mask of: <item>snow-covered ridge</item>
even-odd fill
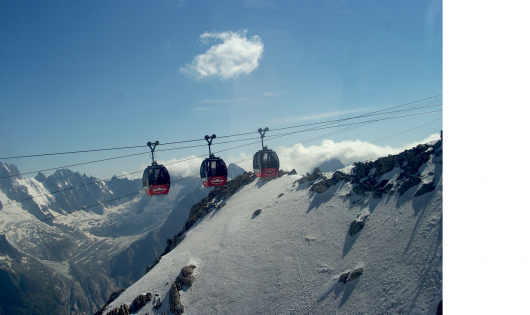
[[[123,305],[129,305],[139,296],[149,293],[160,298],[161,306],[155,309],[155,299],[136,312],[140,314],[161,314],[170,311],[170,289],[182,268],[191,264],[196,266],[193,285],[180,291],[180,301],[186,314],[381,314],[389,313],[434,314],[442,296],[442,230],[443,158],[441,142],[409,150],[400,155],[391,156],[367,163],[356,163],[355,168],[343,168],[340,180],[330,181],[339,172],[315,173],[303,180],[301,175],[284,176],[268,182],[256,180],[244,186],[231,196],[222,200],[223,207],[215,207],[186,231],[185,236],[175,248],[161,258],[159,263],[142,278],[124,292],[104,310],[105,314]],[[341,276],[362,268],[362,275],[350,281],[340,282]],[[362,226],[353,233],[354,222],[362,222]]]

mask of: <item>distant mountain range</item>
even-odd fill
[[[15,165],[0,162],[0,244],[0,275],[0,287],[9,289],[0,293],[0,313],[23,313],[29,310],[31,314],[85,314],[95,312],[106,300],[110,293],[119,287],[127,286],[143,275],[145,268],[165,248],[162,240],[155,234],[178,203],[186,196],[194,202],[192,191],[202,188],[199,177],[175,180],[167,197],[145,197],[140,179],[131,180],[117,177],[105,181],[66,169],[58,170],[47,178],[41,173],[34,178],[23,178]],[[142,253],[131,261],[130,253],[139,248]],[[129,246],[139,239],[144,240],[142,246]]]

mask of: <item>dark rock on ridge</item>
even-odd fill
[[[177,287],[177,281],[175,281],[172,285],[170,290],[169,297],[170,308],[170,312],[174,314],[182,314],[184,311],[184,306],[181,304],[180,299],[179,289]]]
[[[35,177],[35,181],[36,180],[42,183],[43,182],[46,180],[46,176],[43,173],[39,172],[38,173]]]
[[[203,217],[214,208],[213,203],[217,200],[219,201],[224,200],[230,197],[241,187],[250,183],[255,179],[255,175],[250,172],[246,172],[239,176],[234,179],[227,182],[225,186],[221,186],[215,187],[201,202],[194,204],[190,210],[189,217],[185,224],[183,231],[185,232],[195,224],[199,219]]]
[[[306,182],[315,180],[319,178],[323,178],[323,177],[322,173],[318,167],[314,169],[312,174],[307,173],[306,176],[303,177],[296,181],[297,182],[300,184],[302,184]]]
[[[363,273],[363,268],[359,268],[351,272],[347,272],[340,275],[338,282],[341,282],[345,284],[354,280],[361,276]]]
[[[350,180],[350,176],[340,171],[337,171],[333,173],[332,178],[328,179],[325,179],[311,186],[310,190],[319,193],[325,192],[326,190],[335,185],[340,181],[345,180]]]
[[[408,179],[404,181],[401,185],[398,190],[398,192],[400,195],[401,196],[408,190],[414,186],[422,182],[420,177],[419,179],[418,175]]]
[[[366,217],[362,218],[358,218],[360,217],[357,218],[351,222],[350,226],[349,231],[350,236],[353,236],[359,232],[363,229],[365,225]]]
[[[374,161],[364,163],[360,162],[356,162],[351,174],[352,192],[358,195],[364,195],[368,193],[373,192],[374,199],[382,198],[383,194],[392,194],[395,192],[394,185],[384,180],[378,183],[377,179],[382,175],[398,167],[402,171],[398,177],[398,181],[404,181],[400,184],[398,183],[396,187],[398,192],[401,196],[408,190],[422,181],[417,174],[420,167],[430,159],[435,154],[435,150],[441,146],[441,141],[437,141],[434,145],[422,144],[398,154],[380,158]],[[429,191],[427,190],[433,187],[425,187],[421,194]]]
[[[182,268],[177,280],[180,284],[185,286],[189,288],[190,287],[191,287],[195,279],[193,275],[192,274],[194,270],[197,267],[194,265],[189,265]]]
[[[417,197],[429,192],[430,192],[436,189],[435,185],[434,187],[434,182],[430,182],[432,183],[424,184],[420,187],[420,188],[414,195],[414,197]]]
[[[107,313],[107,315],[130,315],[131,313],[131,307],[128,305],[124,304],[115,309],[114,309]],[[102,315],[104,310],[105,309],[103,309],[93,314],[96,315]]]
[[[134,312],[135,312],[139,310],[144,306],[147,305],[147,302],[151,301],[152,297],[152,293],[148,292],[144,295],[142,294],[136,297],[132,303],[131,306],[131,311]]]
[[[170,312],[176,314],[182,314],[184,311],[184,306],[181,304],[179,291],[181,290],[183,285],[187,287],[191,287],[194,280],[194,277],[191,275],[196,267],[195,265],[189,265],[182,268],[180,273],[177,278],[173,283],[170,290],[169,295],[170,308]]]

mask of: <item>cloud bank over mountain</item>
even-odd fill
[[[306,146],[299,144],[289,147],[280,147],[275,149],[280,159],[280,168],[287,171],[294,169],[300,174],[311,173],[313,169],[333,159],[337,159],[345,165],[351,164],[354,162],[361,162],[398,153],[424,143],[435,141],[440,139],[439,134],[433,134],[424,139],[400,147],[380,146],[372,143],[358,140],[353,141],[351,140],[339,142],[335,142],[332,140],[323,140],[320,145],[314,145]],[[195,156],[189,156],[181,159],[158,160],[158,163],[164,165],[168,170],[173,178],[180,178],[199,175],[200,166],[204,158]],[[245,153],[241,152],[234,156],[224,156],[222,157],[226,164],[235,163],[240,167],[247,171],[252,171],[252,156]],[[137,173],[126,177],[131,179],[136,178],[141,178],[142,173]],[[149,164],[143,164],[140,168],[146,168]]]

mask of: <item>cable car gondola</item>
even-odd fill
[[[258,131],[260,133],[262,141],[262,150],[258,151],[254,156],[253,163],[253,167],[255,175],[259,178],[271,178],[277,176],[280,165],[279,159],[277,155],[274,151],[269,149],[265,146],[263,146],[263,139],[265,135],[265,132],[269,130],[267,126],[264,130],[260,128]]]
[[[157,195],[167,195],[169,191],[170,185],[170,176],[167,170],[164,166],[157,163],[154,159],[154,153],[155,147],[160,143],[157,141],[154,143],[148,142],[147,145],[151,148],[152,165],[148,166],[144,171],[142,180],[144,189],[148,196]]]
[[[211,143],[216,136],[215,134],[210,137],[206,134],[205,139],[208,143],[210,156],[202,162],[200,170],[200,176],[204,186],[206,187],[217,186],[222,186],[226,184],[227,178],[227,168],[225,162],[220,158],[214,156],[211,152]]]

